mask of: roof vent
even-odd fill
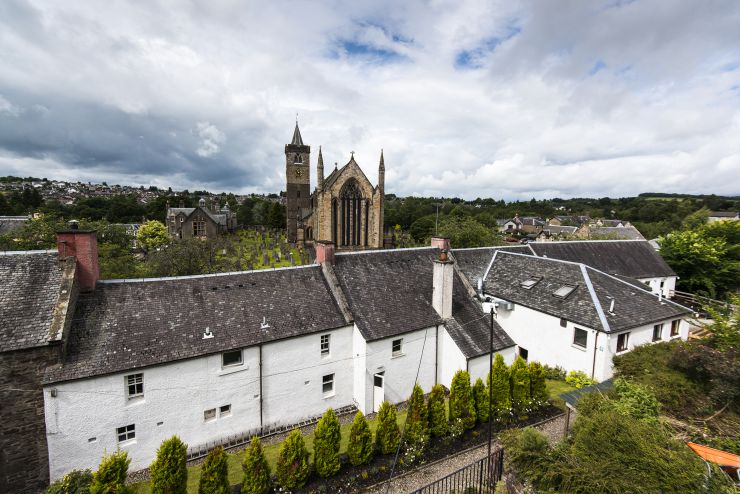
[[[267,318],[263,316],[263,319],[260,325],[262,330],[270,328],[270,326],[267,322],[266,319]]]
[[[553,291],[553,295],[559,298],[564,299],[568,297],[576,288],[576,286],[570,285],[563,285],[554,292]]]
[[[614,315],[615,303],[615,299],[613,298],[611,298],[611,300],[608,312],[613,315]]]
[[[214,338],[214,334],[211,331],[209,327],[206,327],[205,331],[203,334],[202,339],[207,339]]]

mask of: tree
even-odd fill
[[[657,424],[660,410],[660,405],[654,394],[645,387],[629,381],[625,379],[618,378],[614,380],[614,385],[617,398],[614,404],[616,410],[623,414],[628,415],[638,420],[649,421],[653,422]]]
[[[488,228],[471,217],[446,216],[439,221],[438,235],[450,238],[450,243],[453,248],[477,247],[493,245],[497,243],[492,230]]]
[[[74,470],[64,475],[64,477],[53,482],[46,491],[46,494],[89,494],[93,476],[92,472],[88,469],[84,470]]]
[[[310,472],[309,461],[309,454],[306,448],[303,437],[298,429],[293,429],[281,445],[277,461],[276,470],[277,481],[279,485],[285,489],[290,489],[301,488],[306,484]]]
[[[242,489],[242,494],[268,494],[271,488],[270,481],[270,469],[261,444],[259,437],[253,436],[251,440],[250,445],[247,449],[242,465],[244,474],[243,478]]]
[[[512,404],[514,410],[519,416],[521,420],[526,419],[531,399],[530,392],[530,381],[528,369],[526,362],[519,356],[515,360],[511,367],[510,373]]]
[[[231,490],[228,478],[228,463],[227,456],[222,446],[219,446],[209,451],[201,471],[198,494],[230,494]]]
[[[486,386],[481,378],[478,378],[473,386],[472,392],[474,397],[476,416],[478,423],[486,423],[489,419],[489,394]]]
[[[492,404],[493,408],[492,413],[496,414],[497,418],[501,419],[510,417],[511,411],[510,379],[509,370],[501,354],[496,354],[494,360],[492,371],[488,378],[488,386],[492,386]]]
[[[138,242],[147,250],[154,250],[158,247],[164,246],[170,242],[170,236],[166,226],[161,222],[154,220],[150,220],[140,226],[137,235]]]
[[[356,414],[350,429],[349,442],[347,448],[347,454],[352,465],[356,466],[368,463],[372,458],[373,452],[372,434],[367,421],[363,413],[359,410]]]
[[[423,391],[419,385],[415,384],[408,402],[406,425],[404,442],[408,445],[413,445],[422,451],[428,442],[429,434],[429,430]]]
[[[454,423],[457,419],[461,419],[465,428],[469,429],[475,426],[476,421],[475,406],[470,383],[470,376],[468,372],[463,370],[458,370],[453,377],[450,390],[449,403],[449,421]]]
[[[90,486],[90,494],[131,494],[134,490],[125,484],[128,471],[128,467],[131,461],[125,451],[118,450],[110,455],[104,456],[98,469],[93,475],[92,482]]]
[[[437,384],[432,389],[427,403],[428,411],[427,413],[431,435],[438,438],[446,436],[448,427],[444,388],[441,384]]]
[[[155,461],[151,464],[150,469],[152,488],[152,494],[185,494],[187,489],[187,475],[188,475],[186,463],[187,451],[187,445],[182,442],[178,436],[174,436],[169,439],[163,441],[158,450]]]
[[[399,444],[400,438],[400,431],[398,426],[395,406],[390,404],[387,400],[381,404],[378,414],[378,423],[375,440],[376,448],[382,454],[389,454],[395,452]]]
[[[314,435],[314,462],[317,473],[322,477],[329,477],[334,475],[340,470],[339,451],[341,438],[340,431],[340,424],[333,410],[329,408],[319,421],[316,427]]]
[[[529,365],[530,387],[530,393],[533,404],[537,406],[544,406],[547,402],[549,397],[546,384],[544,367],[538,362],[531,362]]]

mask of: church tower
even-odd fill
[[[304,145],[297,122],[291,143],[285,145],[286,167],[286,198],[287,240],[294,243],[298,240],[297,236],[298,227],[302,220],[302,216],[310,207],[310,146]]]

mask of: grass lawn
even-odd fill
[[[241,464],[244,454],[244,450],[228,454],[229,482],[233,485],[241,482],[243,474]],[[272,472],[274,473],[281,443],[276,443],[272,444],[263,444],[264,452]],[[188,467],[188,493],[197,494],[201,469],[201,465]],[[345,453],[348,443],[351,423],[341,424],[341,442],[340,451]],[[151,493],[151,486],[149,482],[144,482],[133,485],[135,494],[147,494]],[[307,449],[312,455],[314,435],[311,433],[304,436]],[[397,421],[401,429],[406,416],[406,410],[397,412]],[[371,430],[374,434],[377,427],[377,419],[367,420]]]
[[[565,402],[558,396],[563,393],[572,391],[577,389],[564,381],[554,380],[546,380],[546,383],[549,397],[552,403],[557,407],[565,411]]]

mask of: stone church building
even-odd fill
[[[341,168],[337,167],[325,178],[321,147],[318,154],[316,190],[310,192],[310,146],[304,144],[297,122],[291,143],[285,145],[286,166],[287,224],[288,241],[312,246],[315,241],[332,241],[338,250],[356,250],[384,248],[383,228],[384,218],[384,160],[382,150],[379,163],[378,184],[374,188],[352,155],[348,163]]]

